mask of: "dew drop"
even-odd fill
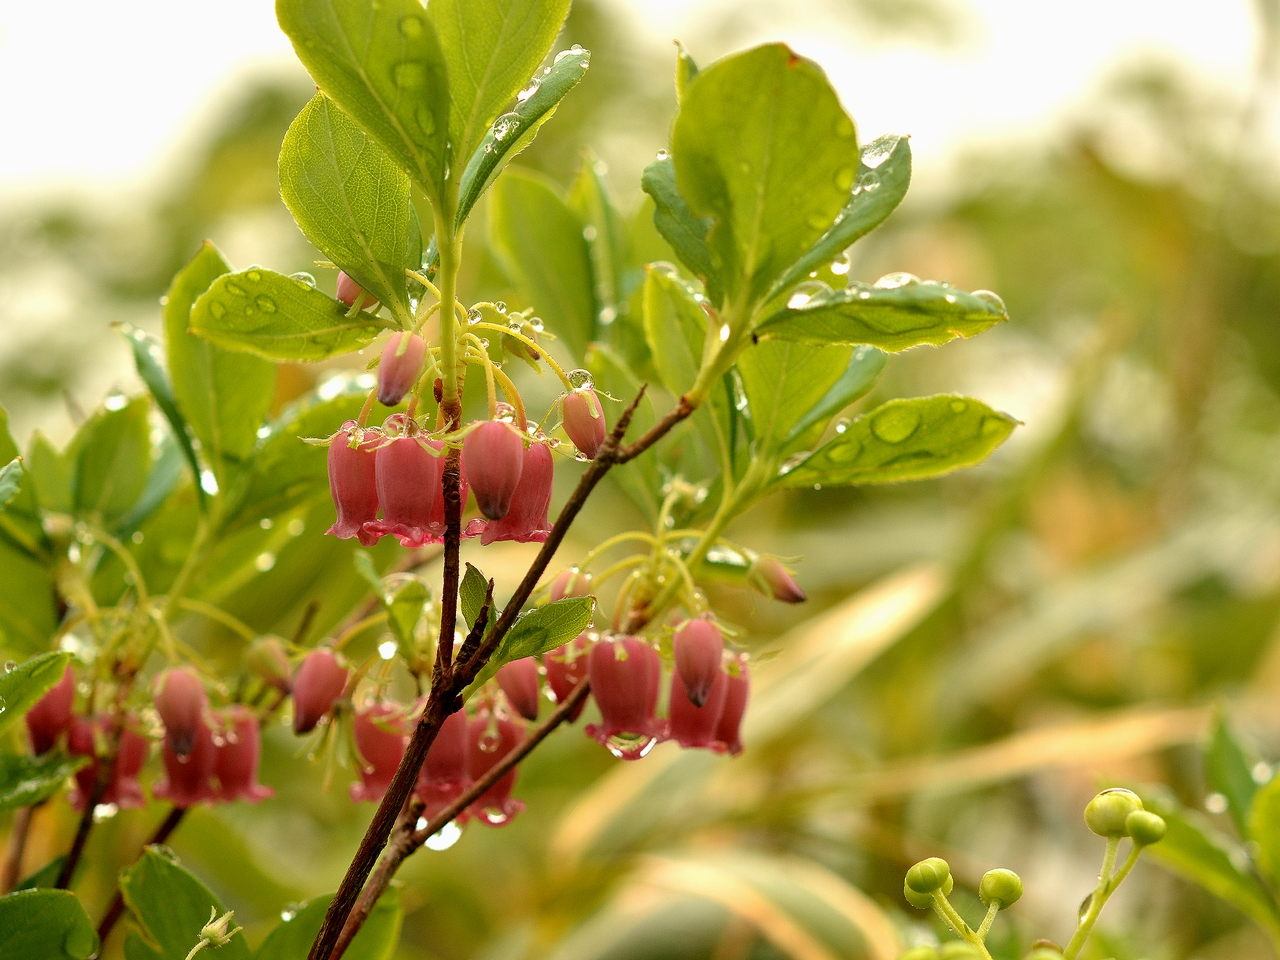
[[[263,552],[256,557],[254,561],[255,568],[261,572],[266,572],[270,570],[274,567],[276,560],[275,554],[268,552]]]
[[[874,286],[880,289],[899,289],[907,286],[920,284],[921,282],[919,278],[912,274],[904,272],[894,272],[886,275],[877,280]]]
[[[261,272],[257,270],[249,270],[246,275],[249,280],[254,283],[261,282],[262,278]]]
[[[316,287],[317,282],[315,276],[308,272],[300,271],[290,275],[292,279],[298,280],[313,288]]]
[[[830,268],[831,272],[838,276],[842,276],[847,275],[851,268],[851,264],[847,256],[843,255],[831,263]]]
[[[255,302],[260,310],[266,313],[276,313],[277,307],[275,300],[264,294],[256,297]]]
[[[13,672],[17,666],[16,662],[12,660],[8,660],[4,666],[4,670],[6,674]]]
[[[951,411],[955,413],[963,413],[967,408],[967,404],[964,400],[956,399],[950,402],[949,406]]]
[[[426,85],[426,67],[421,61],[403,61],[393,66],[393,77],[396,87],[412,90],[420,89]]]
[[[65,954],[77,960],[84,960],[94,955],[98,946],[98,939],[92,927],[84,924],[73,924],[64,937],[62,945]]]
[[[462,829],[456,823],[451,821],[426,840],[424,844],[427,848],[436,851],[446,850],[455,845],[462,835]],[[422,826],[426,826],[425,821]]]
[[[522,123],[522,119],[518,113],[508,113],[496,118],[492,130],[494,139],[500,142],[504,140],[514,132],[518,130]]]
[[[828,449],[826,453],[827,459],[834,463],[847,463],[857,458],[861,451],[862,445],[858,440],[852,437],[847,437],[841,442]]]
[[[662,149],[657,152],[656,156],[656,160],[660,162],[668,159],[670,155],[668,151],[664,149]]]
[[[878,439],[891,444],[899,444],[911,437],[920,425],[921,419],[919,412],[910,406],[904,404],[889,407],[875,416],[871,423],[871,431]]]
[[[391,640],[387,640],[378,645],[378,652],[381,659],[389,661],[395,656],[397,650],[397,646],[395,642]]]
[[[518,92],[517,97],[517,102],[522,103],[526,101],[536,93],[540,87],[541,80],[536,77],[530,81],[528,85]]]
[[[417,17],[409,16],[402,19],[399,25],[401,33],[407,38],[417,38],[421,36],[423,32],[423,26],[421,20]]]
[[[221,320],[226,315],[226,307],[220,302],[216,300],[212,300],[209,307],[211,313],[216,320]]]
[[[243,297],[248,295],[242,286],[234,282],[227,282],[225,286],[226,291],[234,295]]]

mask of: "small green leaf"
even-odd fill
[[[682,101],[689,85],[698,73],[698,67],[681,42],[676,41],[677,55],[675,74],[675,83],[678,102]]]
[[[858,174],[849,197],[834,224],[776,283],[770,293],[769,300],[780,294],[815,270],[832,261],[851,245],[883,222],[901,202],[909,187],[911,176],[911,156],[908,136],[885,135],[862,147]]]
[[[651,266],[647,272],[644,295],[644,320],[646,335],[658,373],[667,389],[677,398],[694,385],[701,365],[706,336],[706,316],[699,304],[698,294],[682,281],[669,267]]]
[[[405,574],[385,577],[384,604],[388,614],[388,623],[397,639],[406,651],[412,650],[414,643],[414,630],[430,597],[430,592],[420,578]]]
[[[852,421],[844,431],[797,464],[784,466],[776,483],[784,487],[831,486],[889,483],[935,477],[982,461],[1011,434],[1018,421],[976,400],[954,395],[939,395],[930,397],[892,400]]]
[[[323,896],[308,901],[296,908],[269,933],[255,954],[256,960],[305,960],[316,937],[332,896]],[[385,891],[374,906],[365,922],[343,954],[344,960],[387,960],[393,955],[398,941],[402,915],[400,887],[392,886]]]
[[[403,324],[412,320],[406,284],[406,269],[419,270],[422,260],[422,238],[417,216],[411,204],[409,179],[395,162],[324,94],[318,92],[292,123],[285,136],[279,159],[281,196],[306,237],[333,262],[389,308]]]
[[[390,324],[362,311],[349,320],[346,307],[298,279],[257,267],[220,277],[196,302],[191,312],[191,330],[216,346],[253,353],[271,360],[316,361],[366,345]]]
[[[54,859],[26,877],[15,886],[14,890],[43,889],[54,889],[62,867],[66,860],[65,854]],[[82,874],[85,863],[82,859],[74,872],[71,884],[74,888],[77,879]]]
[[[107,524],[126,514],[138,499],[144,488],[152,466],[148,400],[144,397],[139,397],[121,406],[100,409],[85,423],[75,476],[75,507],[77,513]]]
[[[0,674],[0,703],[4,703],[4,709],[0,711],[0,735],[21,718],[50,689],[60,681],[71,658],[70,654],[58,652],[47,652],[34,657],[22,663],[10,671]]]
[[[1280,879],[1280,777],[1273,777],[1267,784],[1258,789],[1252,799],[1246,822],[1246,832],[1242,834],[1257,844],[1259,867],[1274,886]]]
[[[606,345],[594,343],[589,346],[585,360],[587,369],[591,374],[598,390],[618,399],[614,402],[601,395],[608,421],[614,422],[624,403],[628,403],[638,394],[641,384],[631,368],[619,355]],[[656,462],[656,452],[651,448],[627,463],[614,467],[608,474],[636,504],[650,521],[657,518],[662,481]],[[650,394],[646,392],[634,414],[631,428],[634,436],[643,436],[657,420]]]
[[[591,263],[582,223],[569,207],[558,186],[539,174],[513,168],[495,185],[490,202],[490,238],[495,254],[513,280],[522,298],[543,318],[552,332],[562,339],[574,357],[583,358],[587,344],[594,338],[596,319]]]
[[[70,756],[56,752],[50,752],[38,757],[0,753],[0,810],[10,810],[33,805],[43,801],[58,791],[75,771],[89,761],[85,756]]]
[[[446,173],[450,160],[448,145],[450,102],[447,69],[433,25],[419,0],[380,0],[378,4],[336,2],[332,0],[277,0],[276,11],[280,26],[293,43],[297,55],[321,89],[385,149],[392,158],[426,194],[434,207],[441,209]]]
[[[40,556],[46,540],[38,507],[34,478],[30,471],[32,464],[25,464],[18,478],[18,489],[0,512],[0,540],[8,539],[32,556]],[[0,406],[0,464],[8,464],[19,456],[19,450],[9,431],[7,410]]]
[[[6,656],[25,655],[44,649],[58,622],[55,591],[50,572],[47,566],[19,548],[0,541],[0,603],[0,650]],[[0,713],[0,726],[4,723],[5,714]]]
[[[459,589],[460,599],[460,609],[465,621],[469,627],[473,626],[484,607],[488,589],[488,580],[481,571],[468,562]]]
[[[759,338],[822,344],[868,344],[893,353],[924,344],[940,345],[958,337],[968,339],[1009,318],[1003,303],[995,294],[985,291],[970,293],[902,274],[892,274],[873,285],[855,283],[838,292],[822,286],[813,293],[794,293],[788,306],[754,328]]]
[[[726,300],[738,309],[760,301],[783,274],[829,230],[849,196],[859,163],[855,130],[821,68],[781,44],[770,44],[725,58],[700,71],[688,87],[673,127],[672,142],[678,188],[694,215],[713,220],[706,238],[712,261],[724,283]]]
[[[1250,810],[1259,787],[1252,775],[1251,764],[1227,724],[1225,716],[1220,711],[1216,717],[1210,743],[1204,757],[1205,778],[1211,789],[1221,794],[1227,799],[1229,812],[1242,840],[1250,837],[1249,824]],[[1280,819],[1274,826],[1276,838],[1280,840]],[[1280,845],[1275,851],[1280,854]]]
[[[783,442],[782,449],[786,450],[807,442],[810,431],[820,431],[829,420],[849,405],[868,393],[877,381],[887,362],[887,355],[876,348],[863,345],[854,349],[844,374],[812,408],[792,426]]]
[[[0,470],[0,513],[16,497],[20,489],[24,473],[21,457],[15,457]]]
[[[130,950],[130,945],[136,943],[151,957],[159,957],[165,960],[184,960],[199,938],[200,932],[214,910],[219,916],[226,912],[223,903],[193,874],[153,846],[146,848],[136,862],[121,874],[120,888],[125,903],[132,912],[148,944],[134,937],[126,946],[126,955],[132,960],[139,952],[137,946]],[[243,933],[237,933],[215,952],[218,960],[248,960],[250,952]]]
[[[529,79],[546,56],[568,13],[570,0],[433,0],[429,9],[447,66],[452,104],[449,126],[454,156],[469,157],[503,109],[530,83]],[[527,101],[537,90],[535,86],[521,102]]]
[[[717,303],[721,302],[723,295],[722,283],[712,261],[706,239],[708,223],[694,215],[676,187],[675,166],[670,157],[664,157],[648,165],[642,173],[641,187],[654,201],[653,223],[655,227],[686,267],[701,280],[710,298]]]
[[[752,414],[757,449],[770,452],[779,451],[793,426],[818,405],[835,389],[846,371],[854,348],[840,345],[818,346],[803,344],[761,342],[747,348],[737,362]]]
[[[30,439],[23,468],[30,474],[36,497],[41,508],[50,511],[70,514],[73,510],[72,478],[74,470],[75,451],[69,450],[60,453],[42,432],[35,430]]]
[[[596,312],[601,325],[612,331],[619,327],[613,322],[619,318],[622,279],[628,265],[626,232],[623,222],[610,198],[603,165],[589,150],[584,150],[580,169],[569,191],[568,204],[583,225],[591,262]]]
[[[0,957],[4,960],[84,960],[97,955],[99,940],[93,925],[76,895],[68,890],[26,889],[0,897]]]
[[[526,657],[538,656],[572,640],[589,626],[594,612],[594,597],[565,598],[533,609],[520,617],[505,637],[493,660],[497,665]]]

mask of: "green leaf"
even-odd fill
[[[536,608],[522,615],[504,638],[493,660],[498,665],[525,657],[538,656],[572,640],[589,626],[594,612],[594,597],[565,598]]]
[[[22,880],[15,886],[14,890],[43,889],[54,889],[61,871],[62,866],[66,860],[66,854],[55,858]],[[85,862],[81,860],[74,871],[71,884],[74,887],[85,866]]]
[[[43,697],[45,693],[60,681],[71,658],[70,653],[48,652],[34,657],[22,663],[10,671],[0,674],[0,703],[4,703],[4,709],[0,711],[0,735],[16,722]]]
[[[30,472],[31,464],[25,464],[18,478],[18,490],[10,497],[0,515],[0,540],[7,538],[29,554],[38,556],[42,555],[46,540],[38,507],[34,479]],[[0,406],[0,463],[8,464],[19,456],[18,448],[9,432],[7,411]]]
[[[177,444],[170,437],[164,437],[142,491],[129,512],[117,520],[112,526],[116,531],[130,531],[135,529],[159,509],[176,487],[184,472],[184,458]]]
[[[158,957],[164,960],[184,960],[199,938],[200,931],[210,919],[211,910],[219,916],[226,912],[222,902],[193,874],[153,846],[148,846],[134,864],[121,873],[120,888],[125,903],[133,913],[149,945],[134,937],[126,945],[126,956],[132,960],[140,954],[138,947],[145,949],[147,957]],[[243,933],[236,933],[216,953],[218,960],[248,960],[250,952]]]
[[[228,486],[228,474],[246,460],[256,444],[256,432],[270,408],[275,386],[275,365],[242,352],[225,351],[190,332],[194,303],[217,279],[231,270],[212,242],[205,242],[195,256],[175,277],[167,294],[163,312],[168,366],[176,405],[199,442],[207,465],[214,473],[221,491]]]
[[[488,589],[488,580],[481,571],[468,562],[459,589],[460,601],[460,609],[464,619],[469,627],[473,626],[484,607]]]
[[[601,395],[608,422],[616,422],[617,415],[638,393],[641,383],[624,359],[606,345],[595,343],[588,346],[585,362],[597,388],[617,400]],[[651,448],[627,463],[614,467],[608,474],[640,509],[649,521],[657,518],[662,481],[656,462],[656,451]],[[634,436],[643,436],[657,420],[650,394],[647,390],[634,414],[631,428]]]
[[[398,574],[385,578],[384,604],[388,615],[388,623],[403,649],[412,650],[414,643],[414,630],[430,597],[430,592],[421,579],[407,574]]]
[[[1246,830],[1241,833],[1256,842],[1260,868],[1274,886],[1280,879],[1280,777],[1273,777],[1268,783],[1256,791],[1246,818]]]
[[[6,656],[25,655],[44,649],[58,622],[54,587],[49,568],[23,550],[0,541],[0,603],[0,648]],[[4,714],[0,714],[0,724],[4,719]]]
[[[324,94],[318,92],[291,124],[285,136],[279,159],[281,196],[306,237],[332,261],[389,308],[403,324],[412,320],[406,282],[406,269],[420,270],[422,259],[422,233],[411,202],[409,179],[396,163]]]
[[[1205,778],[1211,789],[1223,795],[1227,800],[1229,812],[1242,840],[1250,837],[1249,822],[1250,812],[1258,786],[1253,777],[1250,762],[1228,726],[1224,715],[1220,711],[1216,717],[1211,739],[1204,758]],[[1276,839],[1280,841],[1280,819],[1272,827]],[[1280,855],[1280,843],[1274,848]],[[1280,816],[1280,807],[1274,812]]]
[[[780,294],[813,271],[837,258],[851,245],[883,222],[905,197],[911,178],[911,156],[908,136],[885,135],[862,147],[858,174],[850,194],[832,227],[775,283],[769,298]]]
[[[685,266],[701,280],[710,298],[718,304],[723,300],[723,287],[707,246],[708,223],[694,215],[676,187],[676,175],[674,161],[668,156],[653,162],[643,169],[641,187],[654,201],[653,221],[656,228]]]
[[[192,307],[190,329],[216,346],[253,353],[271,360],[315,361],[363,347],[390,325],[363,311],[348,320],[347,307],[300,280],[257,267],[219,277]]]
[[[784,466],[776,483],[788,487],[803,487],[817,484],[832,486],[887,483],[932,478],[982,461],[1011,434],[1018,421],[976,400],[955,395],[941,395],[890,401],[852,421],[844,431],[797,464]]]
[[[469,157],[502,111],[529,83],[529,79],[546,56],[569,11],[569,0],[435,0],[428,6],[447,65],[451,100],[449,127],[454,156]]]
[[[146,331],[122,323],[117,327],[132,349],[136,370],[169,424],[173,436],[190,469],[199,502],[203,510],[206,500],[205,492],[200,483],[201,471],[185,420],[178,408],[172,387],[161,363],[161,347]]]
[[[969,338],[1009,318],[1001,298],[987,291],[968,293],[934,282],[923,282],[907,274],[891,274],[873,285],[854,283],[839,292],[821,285],[813,293],[794,293],[786,308],[772,315],[754,329],[757,337],[820,344],[840,343],[873,345],[882,350],[896,352],[924,344],[940,345],[958,337]]]
[[[737,362],[753,419],[757,449],[763,452],[780,451],[792,428],[810,411],[823,402],[845,374],[853,353],[852,347],[834,345],[822,347],[800,344],[760,342],[747,348]]]
[[[15,457],[0,470],[0,513],[15,498],[19,492],[24,473],[21,457]]]
[[[0,957],[4,960],[85,960],[97,954],[99,941],[93,925],[76,895],[67,890],[30,889],[20,890],[0,898]]]
[[[323,896],[305,902],[270,932],[255,954],[256,960],[306,960],[311,946],[317,935],[332,896]],[[343,955],[346,960],[387,960],[393,955],[398,941],[402,915],[400,887],[392,886],[387,889],[374,906],[365,922]]]
[[[588,150],[584,150],[579,171],[570,189],[568,201],[570,207],[584,226],[583,231],[587,243],[592,271],[595,305],[600,324],[612,330],[619,315],[622,276],[627,269],[627,238],[624,225],[609,196],[604,165]]]
[[[646,335],[658,373],[667,389],[678,398],[695,383],[701,365],[706,335],[706,316],[699,304],[698,294],[687,286],[674,272],[651,266],[647,272],[644,295],[644,320]]]
[[[845,372],[817,404],[795,423],[786,436],[782,445],[783,450],[808,442],[808,436],[811,431],[819,431],[833,417],[846,407],[867,394],[877,381],[887,362],[887,357],[885,353],[873,347],[863,345],[854,348]]]
[[[89,758],[82,756],[70,756],[57,752],[50,752],[38,757],[0,753],[0,810],[10,810],[33,805],[46,799],[61,789],[68,777],[87,762]]]
[[[341,2],[337,0],[277,0],[276,11],[280,26],[293,43],[296,54],[314,78],[318,87],[387,151],[392,158],[426,194],[434,207],[441,211],[445,178],[450,159],[448,144],[450,98],[446,66],[432,22],[419,0],[380,0],[378,4]]]
[[[127,513],[142,493],[152,466],[148,400],[139,396],[123,406],[102,408],[86,423],[74,480],[76,512],[107,524]]]
[[[698,67],[682,43],[676,40],[677,54],[677,60],[675,72],[675,83],[678,102],[683,100],[689,85],[698,73]]]
[[[855,129],[820,67],[781,44],[770,44],[723,59],[697,73],[681,102],[671,135],[677,186],[695,216],[713,220],[706,238],[712,261],[724,283],[726,300],[739,310],[764,298],[774,283],[829,229],[847,199],[857,174],[858,156]]]
[[[31,476],[35,495],[41,508],[50,511],[69,514],[74,510],[73,502],[72,479],[74,471],[74,451],[59,452],[42,432],[37,431],[32,434],[23,466]]]
[[[495,185],[490,203],[489,233],[494,252],[525,301],[545,320],[549,329],[563,340],[574,357],[582,358],[595,332],[596,314],[590,256],[582,225],[555,184],[534,172],[512,169]]]

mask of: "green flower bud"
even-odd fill
[[[1145,810],[1138,810],[1130,813],[1125,820],[1126,831],[1137,846],[1147,846],[1158,842],[1164,837],[1166,830],[1166,823],[1159,815]]]
[[[1061,960],[1063,955],[1061,951],[1049,948],[1036,948],[1026,955],[1025,960]]]
[[[979,893],[983,905],[989,907],[993,901],[999,904],[999,909],[1006,909],[1022,897],[1023,889],[1022,882],[1016,873],[1007,869],[999,868],[987,872],[981,879]]]
[[[919,893],[915,891],[904,881],[904,898],[914,907],[922,910],[929,909],[932,903],[932,895],[928,893]]]
[[[949,866],[944,859],[934,857],[918,862],[910,868],[906,875],[906,885],[918,893],[931,893],[942,888],[950,878]]]
[[[1130,813],[1143,810],[1143,806],[1139,797],[1131,791],[1121,788],[1111,788],[1103,791],[1093,798],[1086,807],[1084,818],[1089,829],[1097,835],[1105,837],[1122,837],[1127,835],[1125,823]]]
[[[982,953],[974,946],[964,941],[949,941],[941,946],[939,950],[939,960],[977,960],[982,957]]]
[[[938,954],[935,948],[927,946],[918,946],[907,950],[907,951],[899,956],[899,960],[938,960]]]

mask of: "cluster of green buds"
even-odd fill
[[[1108,899],[1130,873],[1142,850],[1164,838],[1166,823],[1159,815],[1144,809],[1141,799],[1129,789],[1113,788],[1102,791],[1087,804],[1084,817],[1089,830],[1108,840],[1097,887],[1082,902],[1076,931],[1065,948],[1049,940],[1036,940],[1024,960],[1076,960]],[[906,872],[903,895],[912,906],[924,910],[931,909],[959,939],[939,946],[915,946],[903,953],[899,960],[962,960],[966,958],[992,959],[985,941],[998,912],[1010,906],[1023,896],[1023,883],[1016,873],[1003,868],[991,870],[982,876],[977,893],[987,912],[978,929],[971,928],[947,898],[955,886],[948,863],[936,857],[917,862]],[[1132,842],[1125,860],[1117,867],[1120,843],[1127,837]]]

